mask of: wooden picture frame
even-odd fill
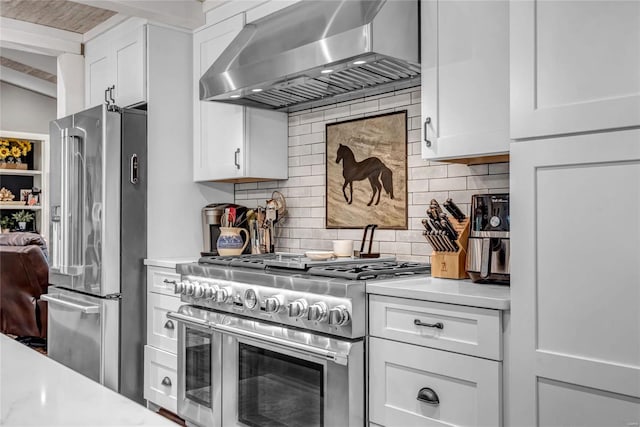
[[[407,212],[407,110],[373,116],[336,123],[326,124],[326,228],[363,228],[368,224],[377,224],[379,229],[393,229],[406,230],[408,225]]]

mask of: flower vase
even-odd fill
[[[18,221],[18,227],[21,231],[25,231],[26,229],[26,222],[24,222],[20,221],[19,223]]]

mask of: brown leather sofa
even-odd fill
[[[46,303],[40,299],[41,294],[47,294],[48,280],[48,268],[46,243],[39,234],[15,232],[17,233],[0,234],[0,332],[25,337],[33,337],[46,338],[47,330],[47,308]]]

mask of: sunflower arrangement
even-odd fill
[[[21,161],[20,157],[25,156],[31,151],[32,145],[30,141],[11,138],[0,138],[0,161],[4,161],[20,163]]]

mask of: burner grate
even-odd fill
[[[334,265],[313,267],[309,269],[309,274],[335,278],[342,278],[354,280],[373,278],[380,276],[386,276],[390,275],[394,276],[424,273],[428,273],[432,270],[430,264],[426,264],[413,262],[380,262],[382,263]]]

